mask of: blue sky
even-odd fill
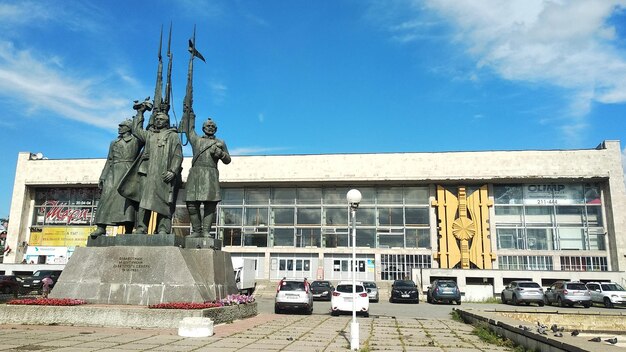
[[[467,0],[411,1],[328,0],[189,1],[96,1],[8,1],[0,0],[0,128],[2,132],[0,163],[0,217],[8,217],[17,152],[41,152],[48,158],[104,158],[120,121],[133,115],[132,101],[153,95],[160,27],[173,23],[173,117],[181,118],[188,57],[187,44],[196,23],[197,48],[208,62],[195,61],[194,108],[199,119],[211,116],[219,125],[218,136],[224,139],[233,155],[297,154],[594,148],[605,139],[620,140],[626,155],[626,1],[471,1]]]

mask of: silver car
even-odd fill
[[[379,289],[375,282],[371,281],[363,281],[363,285],[367,291],[368,293],[369,301],[372,302],[378,302],[379,300]]]
[[[275,298],[275,313],[279,314],[286,310],[299,310],[303,311],[307,314],[312,314],[313,310],[313,294],[312,294],[309,282],[305,279],[288,279],[284,278],[279,282]]]
[[[505,304],[510,301],[514,305],[536,303],[540,306],[544,306],[544,295],[543,288],[538,283],[531,281],[512,281],[504,288],[501,294],[501,301]]]
[[[544,298],[545,304],[551,305],[555,303],[562,307],[568,306],[571,307],[575,304],[582,304],[586,309],[590,307],[592,303],[591,298],[591,293],[583,282],[575,282],[557,281],[546,290],[544,294]]]

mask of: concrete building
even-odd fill
[[[350,278],[351,246],[349,239],[349,214],[345,193],[355,187],[364,195],[357,213],[357,279],[382,281],[411,277],[424,289],[434,278],[449,277],[456,279],[466,295],[498,294],[508,280],[528,278],[548,286],[557,279],[610,280],[625,284],[626,254],[626,193],[619,141],[605,141],[594,149],[460,152],[252,156],[235,156],[230,165],[219,165],[223,196],[214,230],[232,256],[256,259],[257,279],[277,280],[285,276],[339,280]],[[87,235],[91,232],[99,195],[97,184],[105,159],[75,159],[47,160],[30,153],[19,153],[6,243],[13,249],[4,258],[4,263],[29,262],[62,265],[71,255],[75,246],[85,246]],[[189,223],[182,189],[173,222],[175,234],[189,234]],[[183,181],[189,169],[191,158],[185,158]],[[118,228],[108,228],[109,235],[117,235]]]

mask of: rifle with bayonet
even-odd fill
[[[156,81],[155,87],[154,100],[153,106],[152,113],[149,119],[146,129],[150,129],[154,122],[154,119],[157,113],[161,111],[162,99],[162,75],[163,65],[161,51],[162,53],[162,38],[163,26],[161,26],[159,46],[158,53],[158,65]]]
[[[195,25],[192,39],[189,40],[189,47],[190,57],[188,67],[188,73],[187,80],[186,93],[183,104],[183,116],[179,128],[179,132],[185,134],[189,131],[190,128],[194,128],[194,126],[189,126],[189,121],[190,115],[193,111],[192,104],[193,106],[193,62],[195,57],[197,57],[205,63],[204,57],[196,50],[195,45]],[[188,141],[184,141],[186,142],[182,145],[186,145]]]

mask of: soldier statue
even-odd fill
[[[156,233],[161,234],[167,234],[171,233],[172,216],[175,209],[177,192],[181,182],[180,175],[182,170],[181,166],[183,159],[181,142],[176,129],[171,127],[168,112],[162,110],[155,113],[153,122],[149,126],[147,130],[143,128],[144,118],[144,112],[152,109],[152,104],[147,100],[140,103],[136,103],[134,107],[137,111],[132,123],[132,132],[141,142],[145,143],[145,148],[123,179],[118,190],[124,196],[137,202],[139,206],[135,234],[146,234],[148,230],[148,223],[152,212],[157,213]]]
[[[132,120],[128,119],[119,123],[118,132],[118,137],[111,142],[106,162],[99,179],[98,186],[102,191],[95,218],[97,229],[90,234],[93,239],[105,234],[107,225],[124,225],[126,234],[131,233],[135,222],[135,217],[137,209],[137,203],[124,197],[118,193],[117,189],[123,177],[130,168],[140,152],[143,143],[131,134],[132,124]]]
[[[215,137],[218,125],[209,117],[203,124],[204,136],[199,136],[195,131],[195,114],[191,109],[183,115],[185,131],[192,146],[193,153],[192,164],[186,183],[186,205],[189,213],[192,230],[191,237],[211,237],[211,226],[215,218],[216,207],[221,199],[219,180],[219,172],[217,166],[220,159],[224,164],[228,164],[232,161],[224,141]],[[201,213],[201,204],[205,210]]]

